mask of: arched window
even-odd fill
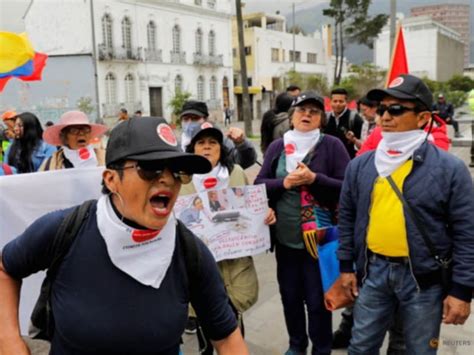
[[[175,78],[175,92],[183,92],[183,79],[181,75],[177,75]]]
[[[154,22],[152,21],[150,21],[147,26],[147,41],[148,49],[151,50],[156,50],[156,26]]]
[[[127,17],[124,17],[122,21],[122,31],[123,47],[125,48],[127,55],[128,58],[131,57],[132,45],[131,20]]]
[[[212,76],[210,80],[210,99],[212,100],[216,100],[217,98],[217,80],[215,76]]]
[[[205,99],[205,95],[204,78],[203,76],[199,76],[197,80],[197,99],[201,101],[204,101]]]
[[[202,54],[203,40],[203,34],[201,29],[199,28],[198,28],[195,34],[195,48],[196,54]]]
[[[173,48],[173,53],[180,53],[181,51],[181,31],[179,26],[177,25],[176,24],[173,28],[172,32]]]
[[[115,104],[116,102],[116,82],[115,77],[113,73],[110,72],[106,74],[105,81],[105,89],[106,103],[109,104]]]
[[[104,47],[110,49],[113,47],[112,25],[112,19],[110,15],[109,14],[105,14],[102,18],[102,34]]]
[[[215,43],[216,39],[215,37],[215,33],[212,29],[209,33],[208,42],[209,54],[210,56],[214,56],[215,54]]]
[[[134,103],[135,101],[135,86],[133,74],[129,73],[125,76],[125,102],[128,103]]]

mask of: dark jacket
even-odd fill
[[[317,173],[315,181],[310,186],[310,190],[316,200],[322,205],[331,208],[335,208],[337,204],[344,175],[345,169],[349,161],[349,157],[343,146],[339,140],[328,135],[324,135],[317,147],[314,155],[308,165],[311,170]],[[262,167],[255,180],[255,184],[259,184],[263,183],[266,185],[267,195],[270,200],[270,205],[273,206],[285,189],[283,185],[283,178],[276,178],[276,171],[279,159],[284,148],[283,137],[271,143],[266,152]]]
[[[413,168],[403,184],[403,195],[417,215],[435,246],[442,257],[453,256],[452,285],[449,294],[466,301],[470,301],[474,280],[474,192],[471,176],[463,161],[438,148],[425,142],[414,154]],[[371,151],[354,159],[347,168],[339,205],[339,220],[340,246],[338,252],[342,272],[353,272],[354,261],[360,284],[365,280],[367,263],[367,248],[366,239],[373,186],[378,175],[374,162],[375,152]],[[414,276],[420,288],[429,287],[426,281],[433,275],[431,284],[439,282],[439,265],[436,263],[417,228],[405,211],[405,224],[411,265]]]
[[[446,102],[444,103],[440,103],[438,102],[433,105],[433,111],[439,111],[438,116],[444,120],[446,121],[446,119],[450,118],[454,118],[454,109],[452,104]]]
[[[356,137],[356,138],[360,139],[361,131],[363,123],[363,119],[356,113],[354,119],[352,123],[350,123],[350,118],[351,110],[347,109],[344,113],[339,119],[339,122],[336,126],[336,120],[334,115],[331,111],[326,127],[324,129],[324,133],[334,136],[340,139],[343,143],[352,160],[355,156],[356,151],[353,143],[349,142],[345,136],[347,131],[352,131]]]

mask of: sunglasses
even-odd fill
[[[295,109],[296,112],[303,113],[307,113],[312,116],[315,116],[321,114],[322,111],[316,108],[308,108],[297,106]]]
[[[383,116],[385,112],[387,112],[392,116],[400,116],[404,114],[409,111],[416,112],[416,108],[412,108],[408,107],[398,104],[388,105],[379,105],[376,111],[378,115]]]
[[[75,135],[82,133],[83,134],[87,134],[91,133],[91,127],[86,125],[84,126],[76,126],[68,127],[67,129],[67,133]]]
[[[192,176],[182,171],[174,171],[173,168],[168,166],[156,168],[156,166],[152,167],[146,165],[146,164],[138,162],[138,163],[129,166],[125,166],[116,170],[136,169],[137,172],[140,178],[146,181],[153,181],[160,178],[163,174],[167,168],[172,174],[175,180],[179,180],[182,184],[187,184],[192,180]]]

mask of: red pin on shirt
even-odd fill
[[[80,148],[78,154],[79,152],[79,157],[81,160],[85,160],[89,159],[91,155],[88,149],[86,148]]]
[[[132,233],[132,237],[133,241],[137,243],[141,243],[150,240],[154,238],[159,234],[160,230],[134,230]]]
[[[296,149],[295,145],[293,143],[289,143],[285,145],[285,153],[286,155],[290,155],[294,153]]]
[[[203,183],[203,185],[206,189],[210,189],[216,186],[218,181],[217,178],[213,177],[208,177],[210,178],[205,179]]]

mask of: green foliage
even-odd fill
[[[172,121],[177,124],[179,124],[179,120],[177,120],[178,117],[182,110],[182,108],[185,102],[186,101],[191,97],[191,93],[187,92],[186,91],[182,92],[179,90],[177,90],[174,97],[172,98],[168,104],[168,106],[172,108],[172,113],[173,117]]]
[[[449,86],[450,90],[457,91],[469,92],[470,90],[474,89],[474,79],[473,81],[470,77],[459,75],[454,75],[451,79],[447,81],[447,85]]]
[[[447,102],[451,103],[455,108],[457,108],[463,105],[466,101],[468,97],[468,93],[463,91],[457,90],[453,91],[442,92]],[[436,92],[435,97],[437,97],[438,93],[437,94]]]
[[[289,28],[287,30],[288,33],[293,33],[293,30],[295,34],[297,34],[305,36],[307,35],[303,28],[299,25],[295,24],[297,25],[292,26]]]
[[[89,115],[94,111],[94,107],[92,104],[92,98],[90,97],[80,97],[77,102],[76,105],[78,109],[78,110],[83,112],[87,115]]]
[[[373,63],[365,63],[360,65],[352,65],[349,70],[349,76],[345,77],[337,87],[343,87],[348,91],[350,99],[358,99],[366,95],[368,91],[374,88],[383,86],[387,71],[378,69]]]
[[[284,78],[285,83],[284,87],[291,85],[296,85],[300,87],[303,91],[308,90],[315,91],[322,95],[328,95],[328,84],[327,80],[323,75],[319,74],[303,74],[292,70],[287,72]]]

